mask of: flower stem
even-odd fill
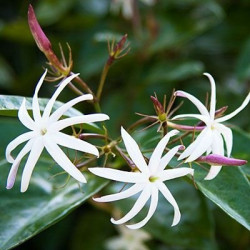
[[[102,72],[98,88],[96,98],[99,103],[102,93],[103,89],[107,75],[108,71],[109,71],[110,65],[108,62],[108,60],[105,64],[105,65]]]

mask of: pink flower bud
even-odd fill
[[[158,116],[161,115],[165,113],[164,108],[160,102],[158,101],[157,97],[151,96],[150,97],[153,103],[156,113]]]
[[[28,14],[28,21],[31,32],[34,38],[37,45],[42,52],[46,53],[47,51],[51,50],[51,44],[49,40],[44,33],[40,26],[38,22],[33,8],[31,4],[29,5]]]
[[[244,165],[248,162],[245,160],[244,160],[232,158],[227,157],[215,154],[210,154],[210,155],[198,157],[197,161],[207,163],[211,165],[218,165],[235,166],[239,166]]]

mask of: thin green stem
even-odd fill
[[[110,65],[107,61],[103,69],[100,80],[97,92],[96,98],[99,103],[102,93],[103,89],[107,75],[108,71],[109,71]]]

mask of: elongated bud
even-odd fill
[[[28,10],[28,23],[32,34],[34,38],[37,45],[42,52],[45,53],[50,50],[51,50],[51,44],[49,40],[41,28],[41,27],[38,22],[33,8],[31,4],[30,3]]]
[[[222,116],[226,110],[227,110],[228,106],[225,106],[215,111],[215,117],[217,118]]]
[[[244,160],[232,158],[227,157],[215,154],[210,154],[210,155],[198,157],[197,161],[206,163],[212,165],[217,165],[222,166],[220,165],[229,166],[241,166],[246,164],[247,162],[248,161]]]
[[[153,103],[155,111],[156,111],[156,113],[158,116],[163,114],[164,113],[165,113],[164,107],[162,105],[157,98],[158,97],[150,96],[151,99]]]
[[[72,62],[70,60],[68,68],[66,65],[65,68],[61,62],[60,62],[55,54],[52,49],[52,46],[49,40],[43,31],[40,25],[37,20],[34,10],[31,4],[30,3],[28,10],[28,21],[31,32],[38,47],[44,54],[48,60],[51,65],[53,71],[53,69],[55,69],[61,73],[62,75],[67,76],[68,75],[70,71],[72,66]]]

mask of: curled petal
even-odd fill
[[[90,172],[91,172],[96,175],[101,177],[116,181],[130,183],[141,183],[145,182],[146,179],[147,181],[147,177],[141,173],[137,172],[128,172],[115,169],[99,167],[94,167],[96,168],[88,168]]]
[[[172,226],[174,226],[178,224],[180,220],[181,216],[180,211],[178,205],[175,200],[171,193],[165,185],[161,182],[157,182],[158,189],[174,208],[174,218],[172,224]]]
[[[121,224],[125,223],[134,217],[139,213],[146,203],[150,197],[151,195],[150,186],[146,186],[143,190],[139,197],[132,208],[125,216],[118,220],[117,221],[112,218],[111,217],[111,222],[114,224]]]
[[[88,114],[90,115],[75,116],[77,117],[68,118],[61,120],[57,121],[59,122],[54,123],[51,125],[51,129],[55,129],[55,130],[59,131],[65,128],[73,125],[85,123],[89,124],[89,123],[101,121],[108,120],[109,118],[110,117],[105,114]]]
[[[177,145],[179,146],[176,146],[169,151],[169,152],[164,155],[160,161],[158,169],[158,171],[161,171],[165,169],[165,168],[174,156],[178,151],[179,150],[184,148],[186,148],[181,145]]]
[[[232,130],[224,125],[222,124],[216,124],[216,128],[222,135],[225,141],[226,146],[227,150],[227,156],[229,157],[231,153],[233,144],[233,137]]]
[[[230,119],[236,115],[247,106],[250,100],[250,91],[247,96],[239,108],[238,108],[233,112],[225,116],[221,117],[217,119],[216,118],[216,122],[220,123],[226,121]]]
[[[44,139],[44,144],[48,152],[57,163],[60,167],[61,167],[67,172],[74,178],[78,181],[84,183],[86,183],[86,180],[82,173],[77,169],[75,165],[71,162],[65,154],[56,143],[55,144],[52,140]]]
[[[125,225],[130,229],[138,229],[144,226],[150,219],[153,215],[157,207],[158,201],[158,189],[154,186],[152,186],[151,191],[151,201],[148,213],[146,217],[143,220],[138,223],[131,225]]]
[[[180,156],[177,160],[181,160],[190,156],[195,153],[194,157],[193,155],[190,161],[192,161],[192,158],[195,158],[197,154],[197,158],[203,154],[211,145],[212,136],[211,135],[212,133],[210,129],[206,128],[198,135],[198,136],[194,142],[189,145],[186,149]],[[202,145],[202,147],[199,146]]]
[[[204,73],[204,75],[208,77],[211,85],[211,93],[210,108],[210,116],[213,121],[215,114],[216,98],[216,87],[215,82],[212,76],[208,73]]]
[[[38,100],[38,93],[44,80],[47,73],[47,68],[37,84],[36,89],[35,87],[35,92],[33,96],[32,103],[33,117],[35,121],[40,121],[41,119],[40,108]]]
[[[52,108],[57,98],[61,92],[67,85],[69,83],[77,76],[80,74],[74,74],[66,78],[60,83],[58,88],[56,90],[53,95],[48,102],[44,110],[43,115],[43,119],[48,119],[50,114],[52,110]]]
[[[29,185],[30,179],[34,168],[41,154],[44,147],[43,142],[42,143],[43,138],[41,137],[40,137],[36,139],[33,144],[29,155],[23,171],[21,183],[21,192],[25,192],[27,189]]]
[[[94,97],[90,94],[86,94],[75,98],[68,102],[64,104],[59,108],[50,116],[49,120],[50,122],[54,122],[58,120],[67,110],[76,104],[82,101],[88,100],[92,100],[93,98]]]
[[[35,123],[34,122],[29,115],[25,105],[26,103],[26,99],[24,98],[22,103],[18,112],[18,117],[21,122],[23,125],[31,130],[34,130],[35,126]]]
[[[186,92],[182,91],[176,91],[175,94],[177,96],[188,98],[197,108],[202,115],[208,117],[209,117],[209,114],[206,107],[195,97],[192,95]]]
[[[99,152],[96,147],[89,143],[76,138],[72,136],[67,135],[60,132],[55,132],[55,133],[51,135],[51,134],[48,135],[55,143],[65,147],[84,152],[98,156],[99,156]]]
[[[8,176],[6,188],[9,189],[11,189],[13,186],[15,182],[17,172],[21,161],[24,156],[31,150],[34,140],[32,139],[28,141],[21,151],[20,151],[12,165],[11,169]]]
[[[146,185],[140,184],[134,184],[134,185],[124,191],[114,194],[103,196],[99,198],[94,198],[92,199],[98,202],[110,202],[119,200],[127,198],[136,194],[141,191],[144,187]]]
[[[141,172],[148,173],[149,171],[148,167],[140,150],[136,142],[127,132],[122,126],[121,128],[121,132],[122,138],[124,142],[126,149],[129,155],[136,166]]]
[[[148,167],[150,170],[151,174],[152,174],[156,171],[159,166],[161,159],[162,154],[170,138],[175,135],[179,133],[179,131],[177,130],[172,130],[163,137],[158,144],[154,150],[150,158],[149,164]]]
[[[31,139],[31,138],[35,136],[35,132],[31,131],[23,134],[22,134],[16,138],[7,145],[6,152],[6,158],[8,162],[12,163],[14,162],[14,158],[12,157],[11,152],[18,146],[22,143],[26,141]]]
[[[182,115],[178,115],[172,118],[172,120],[184,118],[193,118],[198,119],[202,121],[208,126],[212,125],[211,124],[211,121],[209,117],[203,115],[195,114],[184,114]]]
[[[194,175],[192,174],[194,174],[194,170],[190,168],[183,167],[181,168],[171,169],[165,170],[162,172],[160,177],[161,181],[171,180],[172,179],[184,176],[188,174]]]
[[[213,130],[212,139],[212,146],[211,144],[212,149],[212,153],[215,154],[224,155],[224,148],[223,139],[221,135],[217,130]]]
[[[212,165],[210,168],[209,173],[207,175],[204,179],[207,180],[211,180],[215,178],[218,174],[220,171],[222,167],[223,166],[216,165]]]

